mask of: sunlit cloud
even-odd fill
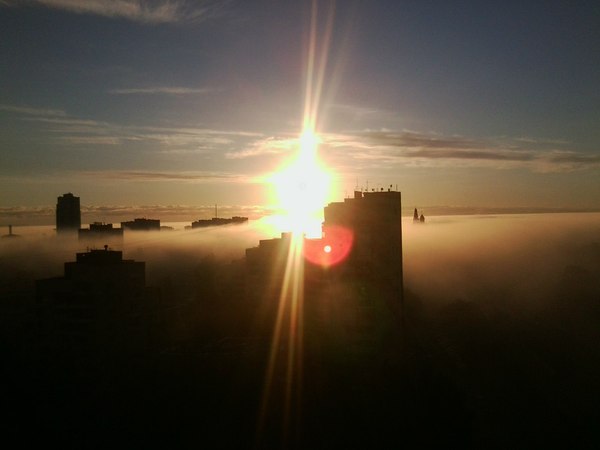
[[[266,138],[257,140],[252,142],[245,148],[243,150],[226,153],[226,157],[230,159],[239,159],[267,155],[275,155],[291,151],[298,146],[298,138],[275,137],[271,136]]]
[[[0,110],[19,114],[23,115],[36,116],[62,117],[66,116],[65,111],[56,109],[51,109],[39,108],[27,106],[16,106],[12,105],[0,104]]]
[[[478,138],[403,130],[397,131],[384,129],[368,130],[319,133],[320,140],[319,151],[323,161],[340,173],[354,173],[359,167],[362,172],[388,170],[397,167],[427,167],[438,168],[457,167],[474,168],[481,167],[501,170],[522,169],[542,173],[570,172],[598,168],[600,164],[600,156],[571,150],[571,142],[521,137],[500,137]],[[116,146],[134,143],[150,145],[153,152],[169,155],[201,154],[232,161],[254,158],[270,158],[275,162],[283,155],[291,155],[299,146],[298,136],[286,133],[268,135],[258,132],[242,130],[224,130],[196,127],[178,127],[126,125],[69,116],[62,110],[37,108],[25,106],[0,105],[0,109],[22,115],[21,120],[40,123],[44,130],[52,133],[52,139],[68,146]]]
[[[108,93],[118,95],[137,95],[135,94],[145,95],[163,94],[170,95],[200,95],[213,93],[221,91],[220,89],[210,88],[201,88],[179,87],[175,86],[171,87],[164,86],[162,87],[132,88],[114,89],[108,90]]]
[[[7,6],[42,6],[78,14],[96,15],[111,18],[125,19],[136,22],[148,24],[175,23],[179,22],[204,20],[215,15],[225,2],[194,2],[182,0],[84,0],[5,0],[1,4]]]
[[[171,132],[183,134],[221,135],[226,136],[249,137],[262,137],[261,133],[252,132],[236,130],[218,130],[202,128],[178,127],[168,127],[146,126],[139,126],[135,127],[127,127],[150,132]]]
[[[179,133],[163,134],[151,134],[139,135],[135,137],[140,140],[154,141],[164,146],[163,153],[193,153],[204,152],[209,149],[221,146],[225,146],[235,143],[231,138],[215,136],[216,135],[194,134]]]

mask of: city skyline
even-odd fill
[[[0,123],[2,214],[9,217],[15,210],[34,216],[38,206],[51,206],[58,195],[73,191],[86,207],[153,205],[230,205],[255,207],[259,215],[275,202],[268,177],[282,168],[298,151],[305,118],[310,61],[324,84],[311,92],[319,158],[333,179],[326,203],[350,195],[354,188],[398,186],[406,207],[450,206],[499,208],[571,208],[590,211],[600,208],[600,160],[597,91],[600,78],[598,12],[591,6],[549,2],[546,6],[484,3],[439,4],[378,1],[366,3],[228,1],[196,2],[133,1],[81,3],[57,0],[19,2],[0,0],[0,51],[6,64],[0,70]]]

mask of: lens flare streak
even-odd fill
[[[278,302],[278,307],[265,378],[265,383],[259,419],[258,429],[259,435],[264,427],[271,396],[274,389],[273,383],[274,375],[278,366],[278,358],[282,349],[284,338],[287,337],[287,345],[285,363],[285,379],[283,433],[284,439],[288,432],[292,415],[291,409],[295,399],[299,398],[300,392],[302,367],[303,319],[302,313],[303,309],[304,270],[303,253],[303,235],[293,234],[290,243],[287,261]],[[285,324],[288,319],[289,331],[286,335]]]
[[[276,316],[265,376],[265,381],[258,423],[257,439],[260,439],[270,413],[269,408],[283,406],[282,429],[281,434],[284,446],[301,415],[295,408],[301,406],[303,346],[303,329],[305,242],[305,235],[322,210],[329,195],[331,177],[318,161],[317,154],[319,139],[316,131],[318,127],[318,116],[325,78],[334,19],[334,2],[329,3],[321,41],[317,46],[319,34],[318,2],[314,0],[311,5],[310,25],[306,53],[306,68],[304,110],[302,124],[302,131],[298,139],[298,153],[296,159],[270,178],[282,210],[288,214],[292,232],[284,274],[279,295]],[[284,372],[283,386],[276,385],[276,373]],[[321,248],[321,252],[328,255],[337,254],[337,249],[331,244],[328,251]],[[273,404],[278,400],[274,392],[278,387],[282,395],[282,406]]]

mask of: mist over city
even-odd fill
[[[3,442],[6,447],[108,448],[115,447],[298,449],[371,448],[596,448],[600,443],[600,165],[599,90],[600,10],[586,3],[348,1],[126,0],[0,0],[0,263],[0,349],[2,356]]]

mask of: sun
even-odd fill
[[[269,178],[271,182],[278,207],[285,215],[288,228],[295,233],[303,233],[309,235],[315,235],[315,226],[320,231],[320,224],[322,213],[322,209],[328,198],[330,189],[331,177],[318,160],[317,153],[319,138],[313,131],[304,131],[298,139],[298,151],[296,157]]]

